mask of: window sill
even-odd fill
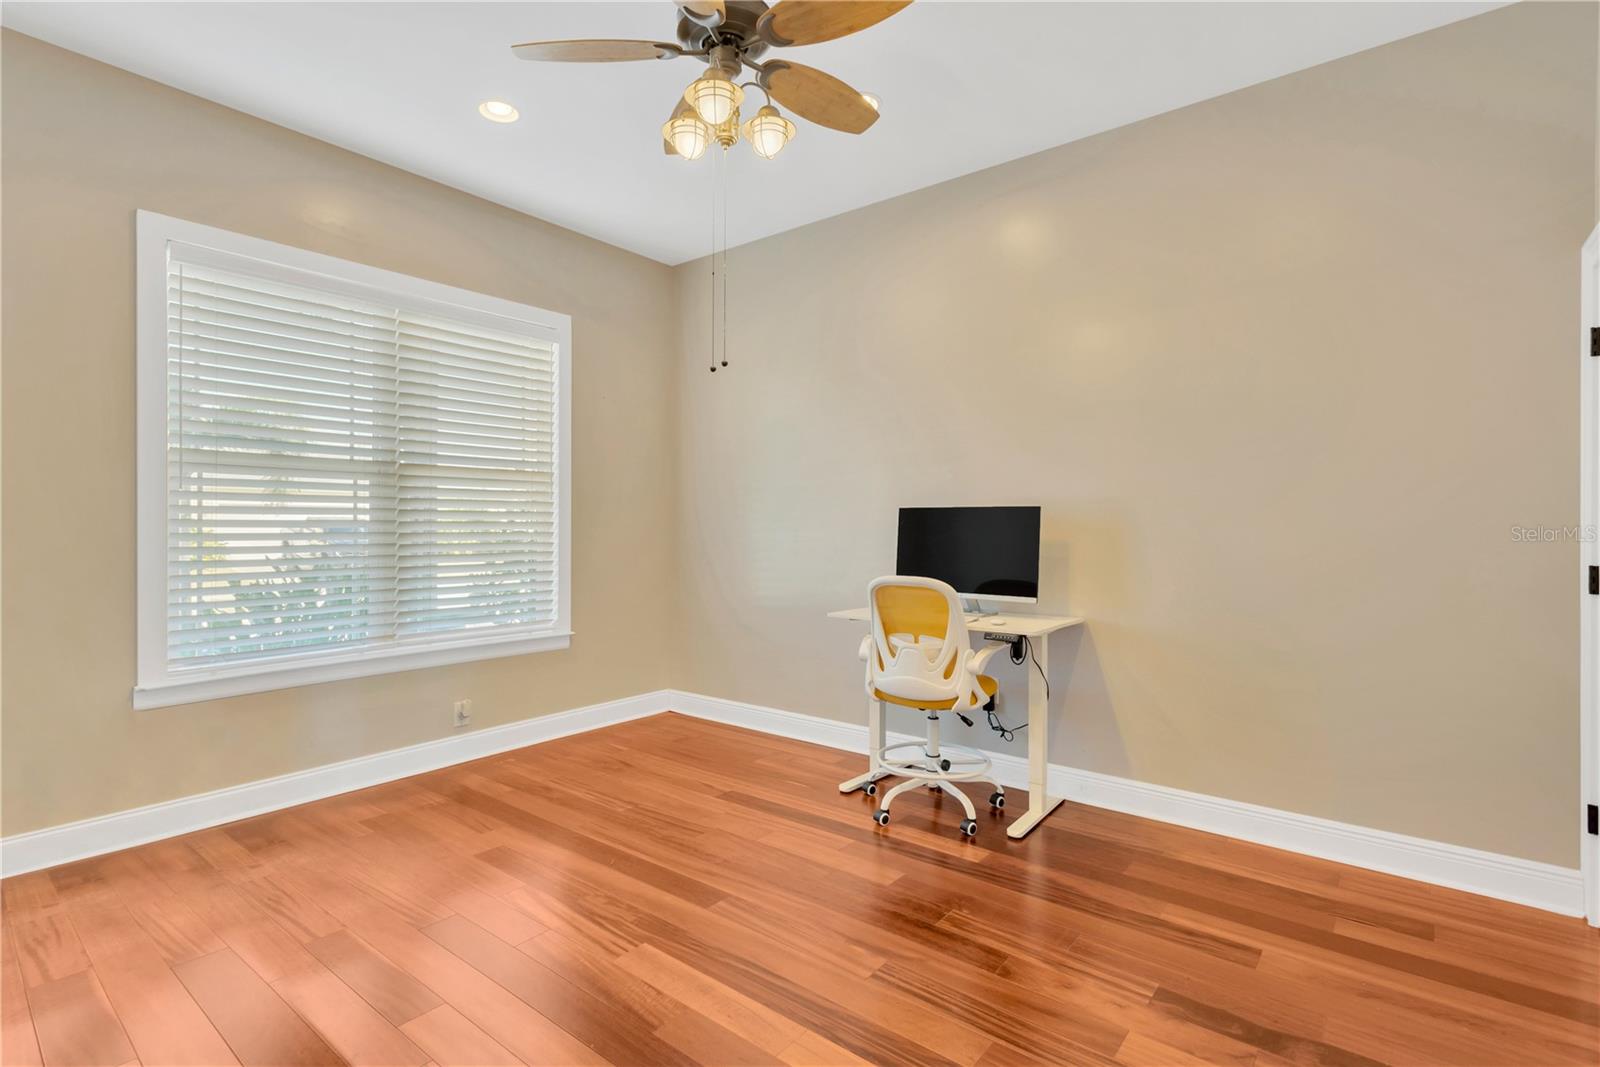
[[[308,663],[276,665],[265,664],[223,673],[212,671],[199,676],[180,677],[153,684],[136,686],[132,692],[133,708],[141,710],[201,702],[226,697],[298,687],[307,685],[569,648],[571,632],[547,632],[534,635],[523,634],[429,646],[362,651]]]

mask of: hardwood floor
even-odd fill
[[[562,1064],[1015,1065],[1600,1064],[1600,936],[1579,921],[1068,803],[1023,842],[1009,841],[991,816],[973,842],[957,838],[958,807],[920,791],[897,802],[887,830],[869,823],[870,800],[833,788],[862,758],[670,714],[574,737],[150,845],[4,881],[0,1054],[6,1064]]]

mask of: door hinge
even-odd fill
[[[1587,830],[1588,834],[1600,836],[1600,805],[1592,804],[1587,805]]]
[[[1600,595],[1600,566],[1591,565],[1588,569],[1588,592],[1592,595]]]
[[[1600,326],[1593,326],[1591,329],[1591,340],[1590,355],[1593,357],[1600,357]]]

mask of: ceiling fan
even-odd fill
[[[771,104],[774,99],[795,114],[821,126],[860,135],[878,119],[877,102],[821,70],[780,58],[762,59],[769,49],[813,44],[836,39],[870,27],[908,6],[911,0],[781,0],[770,6],[762,0],[678,0],[677,43],[630,40],[571,40],[532,42],[512,46],[517,57],[533,61],[602,62],[696,58],[708,64],[708,72],[690,84],[662,128],[663,151],[690,159],[699,158],[713,140],[727,150],[742,132],[759,155],[770,159],[793,137],[796,127]],[[741,128],[738,121],[745,86],[759,87],[769,101]],[[755,82],[737,82],[746,67],[755,72]]]

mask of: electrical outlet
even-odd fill
[[[460,727],[469,724],[471,717],[471,699],[455,701],[453,708],[453,726]]]

